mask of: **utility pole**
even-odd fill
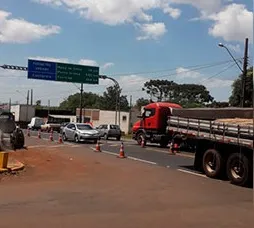
[[[31,107],[33,104],[33,89],[31,89]]]
[[[82,115],[83,101],[83,83],[81,83],[80,96],[80,109],[79,118],[79,122],[82,123]]]
[[[28,114],[29,100],[29,92],[30,92],[28,89],[27,94],[27,99],[26,112],[26,121],[28,121]]]
[[[120,129],[121,120],[120,115],[121,111],[121,107],[120,104],[121,106],[120,101],[120,86],[118,86],[118,95],[117,93],[118,101],[118,112],[119,110],[118,115],[118,119],[119,125],[118,123]]]
[[[48,100],[48,117],[49,119],[50,109],[50,100]]]
[[[248,38],[246,38],[245,41],[245,47],[244,56],[243,67],[242,78],[241,91],[242,89],[241,98],[241,107],[244,107],[245,105],[245,89],[247,72],[248,62]]]
[[[9,100],[9,112],[11,112],[11,97]]]

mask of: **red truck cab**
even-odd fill
[[[169,142],[170,138],[166,131],[167,129],[167,122],[168,118],[171,114],[172,107],[173,108],[182,108],[180,105],[172,103],[164,102],[157,102],[155,103],[151,103],[145,106],[141,116],[138,116],[142,119],[141,120],[136,122],[133,126],[132,131],[132,135],[134,140],[137,140],[138,144],[141,144],[142,138],[153,143],[160,143],[161,146],[167,146],[168,142]]]

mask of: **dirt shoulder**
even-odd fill
[[[215,181],[201,177],[193,176],[157,166],[145,164],[127,159],[119,159],[114,156],[94,152],[85,146],[75,147],[68,145],[54,148],[55,144],[45,143],[39,147],[13,153],[12,157],[25,163],[26,168],[16,176],[1,176],[0,201],[0,218],[2,222],[2,227],[43,227],[93,227],[97,228],[106,227],[114,228],[141,227],[204,227],[210,228],[219,227],[251,227],[252,221],[252,190],[240,188],[219,181]],[[15,220],[12,219],[15,213]]]

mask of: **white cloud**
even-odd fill
[[[62,1],[60,0],[33,0],[31,1],[43,4],[46,4],[51,5],[49,4],[53,5],[60,6],[62,5]]]
[[[92,66],[99,66],[99,64],[94,60],[85,59],[81,59],[79,62],[79,64],[83,65]]]
[[[104,68],[104,70],[114,66],[115,64],[111,62],[107,62],[109,63],[105,63],[102,67],[103,70]]]
[[[0,43],[20,43],[22,44],[32,42],[32,41],[41,39],[48,36],[60,33],[61,29],[59,26],[53,25],[44,25],[36,24],[26,21],[23,19],[19,19],[11,18],[10,20],[11,13],[4,11],[0,10]]]
[[[208,90],[211,89],[216,88],[220,88],[231,87],[232,83],[233,85],[233,80],[225,80],[217,78],[212,78],[210,79],[202,82],[202,83]]]
[[[201,84],[205,86],[209,89],[220,88],[230,87],[232,85],[233,81],[231,80],[222,79],[213,77],[210,76],[210,77],[197,71],[182,67],[180,67],[176,69],[177,76],[175,81],[178,83],[188,83]],[[223,69],[227,69],[229,67],[227,67]]]
[[[196,8],[202,11],[209,12],[214,12],[220,9],[220,8],[222,4],[222,0],[172,0],[169,2],[179,4],[184,4],[191,5]]]
[[[146,24],[138,25],[139,29],[140,28],[142,35],[137,37],[137,40],[143,40],[152,39],[156,40],[162,36],[167,32],[167,30],[164,23],[149,23],[151,24]]]
[[[246,37],[249,37],[251,44],[253,40],[253,12],[247,10],[245,6],[241,4],[236,4],[234,3],[229,5],[219,12],[219,13],[211,15],[210,19],[216,22],[213,25],[209,30],[209,34],[215,37],[222,37],[224,40],[229,41],[239,41],[243,42]]]
[[[200,78],[202,76],[201,73],[200,73],[196,71],[190,71],[189,69],[181,67],[180,67],[176,69],[177,77],[179,79],[184,79],[188,78],[193,79]]]
[[[239,44],[234,45],[230,44],[226,44],[227,47],[233,51],[237,53],[241,53],[242,51],[242,50]]]
[[[28,59],[39,60],[43,61],[56,62],[69,63],[69,62],[68,58],[60,58],[48,57],[36,56],[34,57],[28,57]]]
[[[173,8],[169,6],[168,6],[164,8],[163,11],[164,13],[168,14],[174,19],[175,19],[179,18],[181,14],[181,10],[176,8]]]

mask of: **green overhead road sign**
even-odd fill
[[[28,62],[28,78],[33,79],[47,80],[54,81],[70,82],[74,83],[97,84],[99,83],[99,67],[91,66],[80,65],[74,64],[58,63],[46,61],[34,60],[29,59]]]

